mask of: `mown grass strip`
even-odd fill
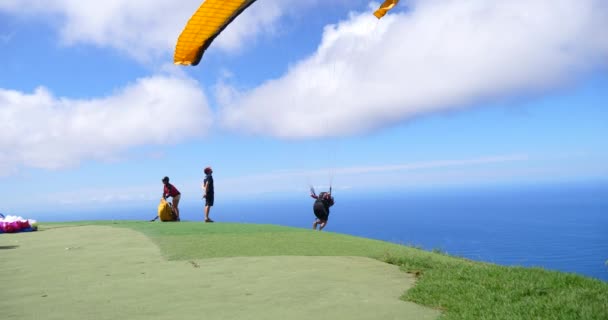
[[[400,293],[414,284],[415,279],[395,266],[364,257],[313,257],[291,256],[239,257],[169,261],[161,257],[159,248],[142,233],[126,228],[114,228],[96,225],[54,229],[38,232],[0,235],[0,275],[0,308],[3,320],[18,319],[52,319],[65,320],[88,319],[181,319],[262,319],[266,320],[323,318],[332,319],[436,319],[440,312],[416,304],[399,300]]]
[[[169,260],[179,260],[217,257],[290,255],[315,256],[361,256],[374,258],[400,266],[402,270],[418,275],[418,281],[415,287],[404,294],[403,299],[444,311],[441,319],[608,319],[608,283],[587,277],[536,268],[510,267],[472,261],[385,242],[328,232],[314,232],[310,230],[272,225],[217,223],[213,224],[189,223],[96,222],[139,230],[155,241]]]

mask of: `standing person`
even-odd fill
[[[313,229],[317,231],[317,224],[319,227],[319,232],[327,225],[329,213],[330,212],[329,208],[334,205],[334,199],[331,194],[331,192],[322,192],[317,196],[311,187],[311,197],[315,199],[313,206],[313,211],[317,219],[313,223]]]
[[[177,190],[177,188],[170,183],[169,182],[169,177],[165,176],[162,180],[162,181],[164,185],[163,193],[163,197],[165,200],[169,197],[173,198],[171,202],[172,206],[172,211],[175,217],[176,221],[180,221],[179,210],[178,205],[181,197],[181,193]]]
[[[205,206],[204,211],[205,217],[204,222],[215,222],[209,218],[209,213],[210,209],[213,205],[214,201],[214,184],[212,175],[213,171],[212,171],[211,167],[207,167],[203,170],[206,176],[204,180],[202,188],[204,192],[203,197],[205,200]]]

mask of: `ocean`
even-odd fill
[[[427,250],[438,250],[451,255],[503,265],[534,266],[552,270],[575,273],[608,281],[608,184],[604,183],[480,188],[456,188],[450,189],[390,192],[348,193],[334,190],[336,205],[332,207],[326,231],[365,237],[418,247]],[[313,201],[304,190],[301,197],[272,199],[267,196],[263,198],[222,203],[221,195],[217,194],[210,216],[217,222],[263,223],[306,228],[311,228],[314,217],[312,210]],[[153,203],[149,209],[132,209],[114,214],[112,218],[129,219],[149,219],[154,216],[157,203]],[[203,201],[198,204],[185,204],[181,206],[182,220],[202,221],[203,216]],[[108,218],[108,215],[90,213],[69,220]]]

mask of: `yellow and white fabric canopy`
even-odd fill
[[[257,0],[205,0],[192,16],[179,36],[174,53],[174,63],[182,65],[197,65],[200,61],[204,52],[218,35],[241,13]]]

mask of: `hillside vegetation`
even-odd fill
[[[413,288],[403,292],[402,299],[441,311],[440,319],[608,319],[608,283],[579,275],[544,270],[539,268],[509,267],[474,261],[385,242],[329,232],[315,232],[310,230],[272,225],[224,223],[206,224],[190,222],[175,223],[121,222],[98,221],[63,224],[47,224],[42,226],[41,231],[83,225],[106,225],[139,231],[156,243],[165,259],[172,261],[184,261],[213,258],[281,256],[321,256],[368,257],[399,266],[403,272],[415,275],[417,280]]]

